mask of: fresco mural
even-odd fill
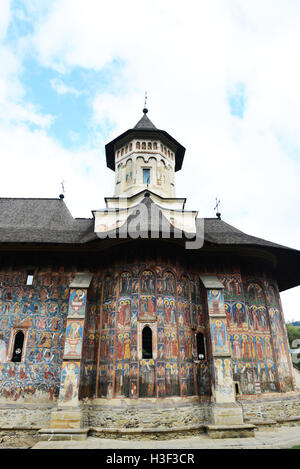
[[[206,305],[198,274],[192,272],[188,274],[179,266],[175,269],[163,264],[137,263],[111,267],[95,273],[88,293],[83,289],[68,289],[73,273],[57,272],[36,272],[34,286],[25,286],[25,273],[2,276],[0,294],[0,398],[15,401],[22,399],[54,401],[59,397],[60,375],[63,380],[62,402],[68,403],[77,398],[74,386],[80,382],[80,397],[123,398],[189,396],[197,395],[206,398],[211,392],[210,346],[215,353],[231,353],[233,380],[239,383],[241,394],[291,391],[291,368],[278,289],[266,278],[243,277],[238,273],[219,274],[219,279],[223,282],[224,290],[210,290]],[[13,363],[9,355],[13,345],[12,332],[15,328],[21,328],[27,331],[22,363]],[[152,359],[143,359],[140,354],[141,342],[138,334],[146,323],[152,328]],[[226,384],[229,380],[228,363],[220,357],[217,375],[218,392],[226,392]],[[198,361],[196,336],[199,331],[207,340],[207,356]],[[214,315],[211,321],[211,337],[207,336],[208,324],[207,310]],[[69,358],[63,363],[63,356]]]
[[[73,289],[75,290],[71,290],[70,296],[68,317],[80,318],[84,318],[85,313],[86,301],[86,291],[82,289]]]
[[[64,357],[80,358],[81,354],[83,335],[83,323],[75,320],[67,320],[65,344]]]
[[[0,328],[1,332],[0,349],[0,399],[6,399],[16,401],[23,399],[35,401],[52,401],[58,399],[62,360],[64,349],[64,339],[69,298],[69,290],[68,286],[72,277],[72,273],[66,273],[62,270],[58,272],[45,272],[41,271],[36,273],[34,285],[30,286],[25,285],[26,272],[15,272],[8,275],[0,274]],[[24,361],[20,363],[15,363],[9,360],[8,351],[14,346],[10,341],[13,336],[10,332],[17,327],[25,328],[28,332],[27,341],[22,352]]]
[[[79,373],[80,369],[80,362],[64,362],[62,366],[61,385],[60,389],[59,400],[64,403],[71,403],[78,398]]]
[[[231,360],[224,358],[218,358],[214,360],[215,377],[216,375],[215,384],[215,389],[214,391],[216,395],[218,394],[222,395],[222,401],[226,400],[226,395],[230,399],[233,391],[232,384],[232,380],[233,378],[232,373],[232,369]]]
[[[278,306],[280,302],[278,293],[273,285],[270,285],[266,278],[245,277],[244,282],[245,301],[230,301],[231,297],[225,290],[227,326],[230,333],[230,345],[233,362],[235,380],[239,382],[242,394],[250,394],[268,392],[276,392],[280,389],[291,390],[290,370],[287,359],[279,374],[280,363],[284,362],[279,353],[280,347],[276,347],[276,336],[281,334],[286,345],[286,335]]]

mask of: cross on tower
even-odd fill
[[[147,102],[147,92],[145,92],[145,99],[143,112],[145,115],[148,111],[147,106],[146,108]]]
[[[65,181],[64,180],[61,182],[62,192],[59,197],[61,198],[59,199],[63,199],[64,197],[65,192],[64,183]]]
[[[218,219],[221,219],[221,212],[220,214],[219,209],[220,199],[219,201],[216,197],[216,205],[214,209],[216,211],[216,215]]]

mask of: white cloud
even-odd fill
[[[90,130],[97,133],[102,147],[92,152],[89,172],[84,174],[85,157],[82,149],[76,156],[81,177],[76,176],[71,168],[69,182],[70,194],[66,201],[81,213],[85,210],[88,216],[94,199],[101,207],[102,199],[96,197],[95,180],[105,181],[105,196],[113,193],[113,174],[105,167],[102,130],[110,131],[111,138],[135,125],[141,116],[145,90],[149,95],[149,117],[157,127],[165,129],[187,148],[183,170],[177,174],[177,195],[188,197],[188,207],[198,209],[201,216],[214,216],[215,197],[220,197],[222,218],[252,235],[259,236],[300,249],[300,219],[298,215],[300,196],[298,185],[300,174],[299,161],[300,135],[298,129],[300,118],[300,64],[299,60],[300,32],[300,5],[298,0],[251,0],[191,0],[184,2],[177,0],[151,1],[141,0],[100,2],[96,0],[65,0],[46,2],[42,11],[39,1],[31,0],[30,5],[34,29],[33,34],[22,40],[22,47],[35,51],[41,63],[61,72],[77,67],[99,70],[114,60],[123,64],[112,79],[119,92],[109,92],[101,82],[92,104],[93,117]],[[44,128],[51,123],[51,116],[43,116],[34,108],[30,110],[21,102],[22,86],[18,78],[21,64],[6,47],[8,71],[0,67],[0,96],[12,96],[15,106],[21,105],[25,116],[21,121],[36,119]],[[72,152],[64,150],[44,133],[25,132],[23,128],[26,151],[35,146],[32,142],[37,141],[45,155],[54,152],[56,163],[61,159],[66,163],[63,172],[68,172]],[[243,119],[231,116],[227,92],[237,84],[244,83],[247,103]],[[299,288],[290,293],[296,299],[288,305],[288,313],[299,319]],[[58,93],[77,93],[76,87],[68,87],[62,79],[51,83]],[[32,162],[39,179],[43,180],[43,167],[33,163],[41,152],[32,150]],[[0,39],[9,21],[9,2],[5,2],[6,14],[0,25]],[[77,192],[79,186],[91,195],[84,200]],[[20,161],[19,148],[13,147],[11,152],[16,161]],[[38,184],[37,189],[44,191],[51,186],[49,176],[47,185]],[[20,191],[26,197],[28,188],[20,183]],[[21,115],[20,109],[12,107],[13,113]],[[55,176],[49,165],[50,175]]]
[[[55,79],[50,80],[51,87],[59,94],[63,94],[61,95],[68,94],[73,94],[76,96],[80,96],[82,93],[74,87],[70,86],[65,84],[62,79],[57,78],[53,78]]]
[[[0,41],[2,41],[6,34],[7,30],[11,17],[11,5],[12,1],[10,0],[1,0],[1,5],[0,26]]]

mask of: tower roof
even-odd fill
[[[107,166],[114,171],[115,169],[115,151],[134,138],[143,139],[150,139],[148,138],[158,139],[170,148],[175,153],[175,171],[181,170],[185,152],[185,148],[169,134],[165,131],[157,128],[147,116],[148,109],[143,109],[143,116],[134,127],[128,130],[107,144],[105,146]]]
[[[148,117],[146,113],[144,111],[144,114],[142,118],[139,121],[134,128],[135,129],[148,129],[157,130],[157,129]]]

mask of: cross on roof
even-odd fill
[[[220,214],[219,209],[220,199],[219,201],[217,197],[216,199],[216,205],[214,209],[216,212],[217,218],[219,218],[220,220],[221,216],[221,212]]]

